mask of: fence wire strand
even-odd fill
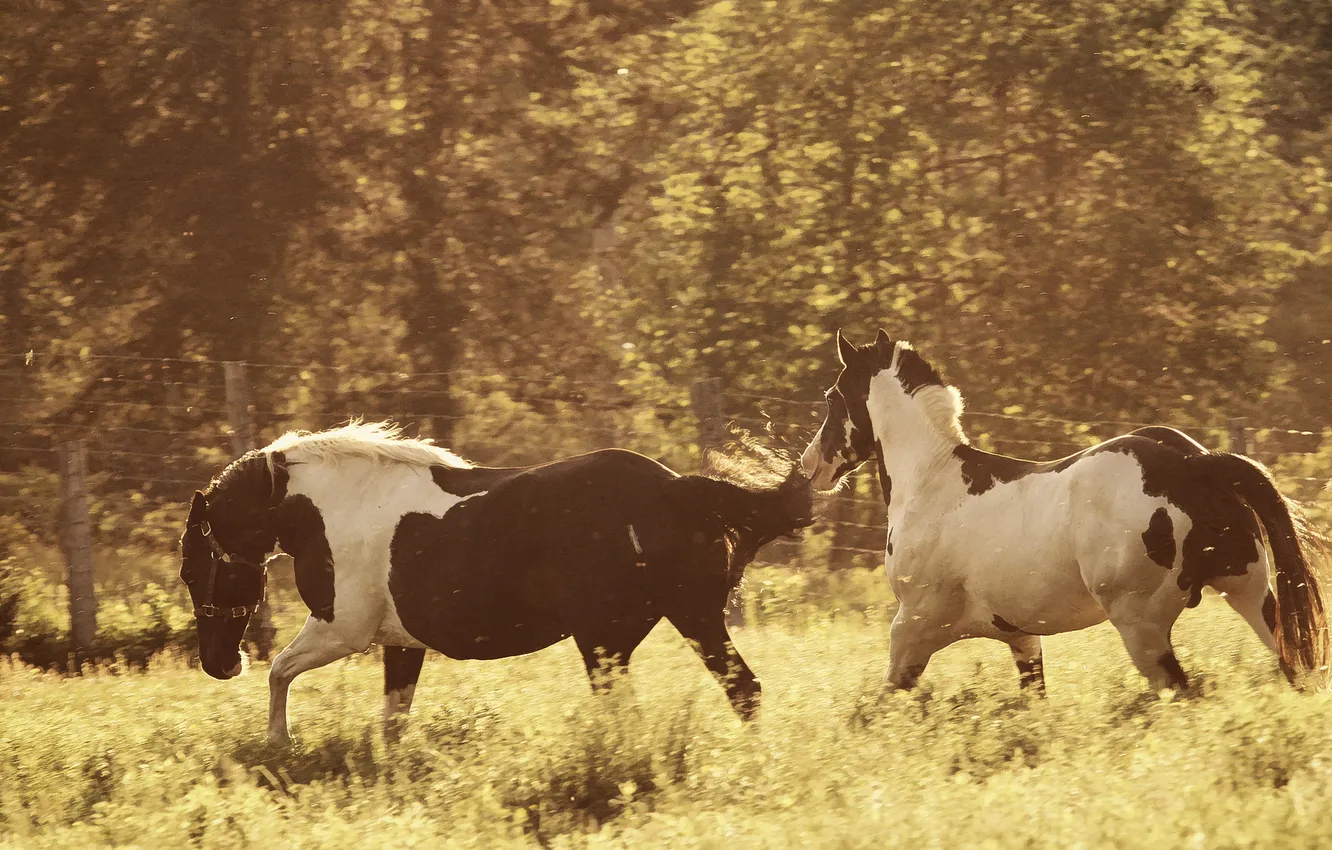
[[[260,446],[289,428],[322,429],[356,418],[394,421],[410,429],[455,428],[490,447],[479,462],[507,465],[514,454],[530,457],[551,446],[581,445],[584,450],[619,445],[662,458],[662,451],[700,460],[696,415],[685,402],[636,400],[620,382],[555,375],[497,375],[464,368],[441,371],[351,367],[308,363],[246,363],[247,392],[241,407]],[[55,444],[67,439],[83,439],[89,460],[89,483],[102,499],[123,498],[142,488],[156,504],[186,499],[193,489],[203,487],[233,456],[234,406],[227,398],[224,361],[201,358],[152,358],[98,354],[58,356],[0,352],[0,381],[4,381],[7,441],[0,444],[0,477],[36,467],[55,474]],[[967,410],[963,415],[980,445],[1043,459],[1082,450],[1110,435],[1153,424],[1119,419],[1079,419],[1056,415]],[[862,475],[841,491],[821,500],[826,513],[812,530],[832,557],[881,559],[888,514],[873,476]],[[727,394],[723,422],[791,449],[813,436],[825,409],[824,401],[735,390]],[[1326,430],[1263,424],[1244,427],[1251,454],[1265,461],[1304,454]],[[465,430],[473,417],[455,407],[460,389],[473,398],[495,401],[513,416],[484,434]],[[40,379],[43,370],[84,371],[92,381],[77,392],[49,392]],[[1281,475],[1281,482],[1308,497],[1329,487],[1328,479],[1309,475]],[[38,498],[13,487],[0,493],[0,514],[29,510]],[[1213,440],[1229,432],[1225,424],[1184,428]],[[470,445],[450,446],[466,455]],[[103,398],[117,392],[130,398]]]

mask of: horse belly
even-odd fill
[[[397,646],[413,648],[427,648],[425,645],[408,633],[397,613],[396,607],[390,598],[388,607],[375,638],[374,642],[383,646]]]
[[[960,514],[951,528],[965,533],[953,536],[947,559],[956,565],[968,595],[967,617],[969,630],[985,634],[1018,630],[1032,634],[1050,634],[1082,629],[1102,621],[1105,616],[1085,583],[1079,564],[1074,537],[1069,531],[1067,496],[1049,481],[1040,481],[1029,489],[1051,491],[1016,493],[1020,498],[984,504],[982,499]]]
[[[458,608],[449,608],[441,611],[432,620],[425,637],[430,647],[451,658],[462,660],[482,660],[504,658],[536,652],[570,636],[551,612],[530,608],[510,608],[502,612],[495,611],[493,605],[488,608],[474,608],[469,611]]]
[[[441,569],[430,576],[403,576],[394,600],[395,613],[401,612],[398,625],[404,635],[451,658],[460,659],[490,659],[516,656],[538,651],[568,636],[557,613],[532,603],[522,580],[529,574],[522,570],[497,575],[484,569],[472,571]]]

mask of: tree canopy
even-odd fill
[[[604,381],[627,403],[683,408],[692,380],[718,375],[732,391],[811,399],[832,379],[832,330],[867,338],[877,326],[918,343],[980,409],[1210,425],[1236,414],[1309,425],[1332,417],[1332,227],[1332,8],[1315,0],[1016,3],[987,0],[517,0],[151,1],[124,3],[29,0],[14,4],[0,39],[0,183],[0,351],[32,354],[43,368],[5,371],[5,395],[23,399],[25,420],[84,426],[119,415],[144,385],[108,380],[109,354],[144,358],[217,359],[347,367],[432,376],[428,414],[453,422],[461,397],[502,389],[521,406],[525,382],[557,390],[561,377]],[[372,400],[389,380],[345,377],[317,386],[273,390],[288,410]]]

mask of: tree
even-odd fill
[[[1291,204],[1313,182],[1325,191],[1321,160],[1311,151],[1296,162],[1268,124],[1291,69],[1311,62],[1306,45],[1271,43],[1259,7],[1192,0],[1119,6],[1079,1],[1056,9],[977,2],[824,3],[774,7],[755,2],[719,2],[665,33],[637,38],[620,60],[627,72],[614,79],[583,74],[581,114],[616,132],[614,148],[652,150],[639,167],[649,179],[625,200],[616,263],[631,297],[602,317],[615,336],[634,346],[627,360],[671,384],[704,372],[726,375],[735,388],[812,391],[829,379],[831,331],[838,326],[888,329],[923,344],[982,408],[1017,407],[1091,417],[1212,422],[1227,412],[1298,410],[1288,363],[1265,332],[1276,299],[1298,270],[1326,263],[1308,237],[1326,231],[1326,206]],[[1327,18],[1310,4],[1286,4],[1288,16]],[[595,137],[585,151],[593,158],[605,144]]]

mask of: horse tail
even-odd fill
[[[1211,453],[1196,460],[1208,467],[1216,480],[1232,489],[1259,518],[1272,551],[1276,576],[1276,626],[1274,630],[1279,657],[1292,670],[1325,678],[1329,653],[1329,640],[1325,601],[1312,562],[1327,558],[1325,539],[1310,527],[1298,505],[1286,498],[1278,491],[1270,474],[1262,465],[1244,456],[1225,453]]]
[[[668,482],[668,489],[675,507],[682,515],[692,517],[720,532],[728,547],[728,570],[731,586],[738,584],[745,568],[764,545],[781,537],[791,537],[813,523],[813,489],[793,462],[785,476],[778,478],[767,473],[743,473],[735,462],[727,461],[724,476],[686,475]]]

